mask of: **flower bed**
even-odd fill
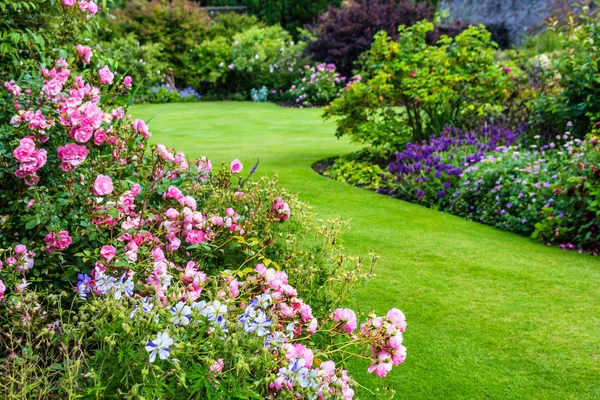
[[[597,136],[590,136],[586,142],[574,137],[568,132],[548,141],[536,135],[530,145],[524,144],[526,128],[511,129],[496,125],[489,125],[476,132],[464,133],[457,129],[447,128],[440,134],[420,143],[408,143],[405,150],[395,154],[386,171],[381,169],[373,160],[373,154],[366,159],[360,156],[339,158],[324,174],[338,180],[456,214],[465,218],[536,238],[550,245],[555,244],[564,249],[574,249],[596,253],[600,252],[600,216],[597,205],[598,181],[600,174],[597,167],[598,157]]]

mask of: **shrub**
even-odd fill
[[[388,171],[369,161],[357,161],[351,156],[337,158],[332,166],[325,171],[324,175],[338,181],[347,183],[359,187],[371,190],[377,190],[389,188],[389,181],[394,178]]]
[[[0,393],[5,396],[60,398],[89,397],[125,398],[228,397],[234,394],[249,398],[282,397],[352,398],[354,383],[343,368],[344,355],[351,349],[372,360],[369,371],[383,377],[407,356],[401,338],[406,325],[403,313],[393,308],[384,318],[369,314],[358,331],[359,314],[336,305],[348,298],[349,290],[366,276],[360,260],[345,258],[337,242],[339,223],[314,224],[306,206],[270,180],[248,181],[258,164],[245,177],[239,159],[215,172],[204,156],[194,162],[160,144],[149,148],[150,129],[142,120],[132,120],[119,104],[131,82],[106,66],[79,68],[77,64],[94,66],[97,55],[79,46],[48,68],[44,67],[37,73],[5,82],[0,104],[2,118],[10,117],[10,125],[0,124],[0,334]],[[303,240],[308,231],[316,240]]]
[[[198,73],[198,79],[211,82],[217,91],[221,89],[227,92],[243,92],[247,97],[251,89],[264,86],[277,90],[289,88],[301,72],[301,66],[305,65],[303,54],[306,43],[293,41],[291,35],[280,27],[274,26],[264,28],[256,26],[235,35],[230,43],[225,38],[217,38],[198,47],[191,53],[191,60]]]
[[[546,80],[555,82],[560,90],[548,93],[542,92],[535,100],[533,104],[534,112],[542,122],[555,127],[559,130],[569,122],[573,124],[572,131],[577,137],[582,138],[591,131],[592,125],[591,121],[600,114],[598,95],[598,91],[600,87],[600,79],[598,75],[598,65],[600,61],[600,52],[595,44],[600,40],[600,24],[594,14],[583,13],[580,17],[581,23],[576,19],[570,19],[570,23],[559,29],[558,34],[559,43],[554,46],[565,49],[550,55],[550,66],[543,71]]]
[[[434,29],[431,23],[421,22],[410,28],[401,27],[399,41],[394,41],[384,32],[377,33],[372,47],[363,62],[363,71],[358,79],[348,86],[342,96],[325,109],[325,118],[340,117],[337,121],[336,136],[349,135],[353,141],[381,146],[386,145],[398,149],[409,140],[421,140],[440,131],[447,125],[469,127],[476,125],[482,116],[499,114],[506,104],[513,87],[514,67],[495,61],[494,44],[489,41],[491,35],[482,27],[471,27],[452,39],[445,37],[439,40],[437,46],[426,45],[426,33]]]
[[[315,0],[308,2],[300,0],[245,0],[244,3],[248,8],[248,12],[252,15],[258,16],[261,20],[270,25],[274,25],[279,24],[288,31],[295,37],[297,37],[298,29],[303,27],[304,25],[313,23],[316,18],[332,4],[338,6],[342,0]]]
[[[336,72],[335,64],[320,64],[316,66],[305,65],[301,71],[300,76],[287,91],[280,93],[272,89],[271,96],[275,99],[281,99],[288,103],[304,107],[322,106],[327,104],[337,97],[346,79]]]
[[[109,19],[112,33],[105,41],[110,41],[126,36],[130,33],[134,33],[142,46],[149,44],[160,44],[163,49],[166,62],[173,68],[176,85],[184,87],[190,85],[189,78],[192,73],[187,64],[189,50],[197,46],[210,37],[209,29],[212,23],[206,12],[200,9],[197,4],[187,0],[176,0],[168,1],[154,0],[150,1],[132,0],[125,4],[125,8],[112,10],[113,19]]]
[[[3,0],[0,4],[1,11],[0,26],[0,79],[5,79],[37,68],[40,62],[48,66],[57,54],[61,54],[66,50],[70,50],[75,44],[83,42],[83,38],[96,31],[99,24],[98,19],[88,19],[88,15],[95,15],[99,10],[97,3],[93,1],[82,3],[80,7],[73,7],[66,9],[56,6],[54,1],[46,0],[17,1],[13,0]]]
[[[167,71],[168,65],[165,59],[165,55],[163,45],[158,43],[147,43],[141,46],[134,33],[129,33],[127,36],[118,38],[111,42],[102,43],[97,49],[107,60],[116,60],[115,67],[131,76],[134,82],[148,86],[157,85],[164,81],[163,75]]]
[[[355,64],[361,54],[369,49],[377,32],[384,31],[394,39],[398,39],[398,29],[400,25],[410,26],[423,19],[431,19],[433,13],[432,9],[420,4],[416,5],[411,1],[382,0],[372,1],[361,0],[344,3],[340,8],[330,7],[328,11],[321,16],[313,30],[317,37],[316,42],[310,45],[310,50],[315,60],[327,63],[335,63],[339,71],[343,76],[350,77]]]
[[[213,17],[215,25],[211,27],[210,33],[212,37],[217,38],[222,37],[228,40],[231,40],[235,34],[242,32],[253,27],[264,27],[264,25],[256,16],[252,16],[245,14],[241,14],[230,12],[220,13]]]

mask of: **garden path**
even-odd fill
[[[271,104],[221,102],[134,106],[131,110],[135,117],[147,119],[155,115],[150,124],[154,142],[161,142],[194,157],[205,155],[216,164],[239,158],[248,170],[260,156],[259,174],[276,174],[283,184],[313,206],[322,218],[340,217],[351,220],[352,229],[344,235],[347,252],[366,256],[370,250],[381,256],[374,278],[356,294],[354,306],[364,311],[374,308],[379,314],[395,306],[406,312],[408,323],[405,340],[408,351],[408,360],[384,381],[397,390],[400,398],[500,398],[504,399],[549,398],[600,398],[600,259],[545,246],[523,237],[329,180],[312,171],[311,164],[320,159],[349,152],[359,148],[334,137],[334,123],[323,123],[318,109],[284,109]],[[365,375],[367,362],[355,361],[352,369],[356,379],[368,387],[375,387],[374,377]]]

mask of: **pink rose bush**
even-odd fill
[[[290,398],[353,399],[355,385],[340,356],[340,349],[357,348],[357,356],[371,360],[370,370],[382,378],[407,355],[401,338],[406,326],[404,315],[394,308],[385,317],[365,316],[337,306],[345,294],[364,277],[362,261],[340,263],[340,249],[333,244],[337,229],[305,224],[313,218],[301,203],[270,179],[242,179],[243,164],[238,160],[216,168],[205,156],[193,161],[183,153],[159,144],[150,148],[148,140],[152,135],[146,122],[128,117],[120,102],[132,82],[106,67],[93,71],[89,46],[73,46],[71,55],[41,69],[39,81],[6,81],[0,106],[7,117],[1,138],[8,151],[0,163],[0,312],[12,321],[18,341],[0,343],[0,353],[19,357],[25,345],[46,351],[35,368],[46,368],[40,375],[55,379],[49,390],[56,394],[72,381],[71,394],[82,397],[109,381],[115,384],[102,390],[106,397],[118,397],[144,386],[153,394],[167,387],[177,397],[196,396],[226,398],[235,384],[256,398]],[[64,0],[61,7],[92,15],[99,11],[95,2]],[[62,347],[76,336],[82,365],[74,365]],[[73,365],[73,379],[64,378],[52,368],[58,363]],[[308,252],[301,238],[310,234],[316,241]],[[151,363],[160,367],[163,373],[156,375]]]

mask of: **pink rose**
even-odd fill
[[[112,179],[108,176],[99,174],[96,179],[94,183],[93,192],[94,190],[94,195],[99,196],[104,196],[110,194],[114,190]]]
[[[230,165],[232,174],[233,173],[234,174],[242,173],[241,172],[243,168],[243,164],[237,159],[236,159],[232,161]]]
[[[310,306],[306,304],[303,304],[300,308],[300,312],[301,316],[304,321],[309,321],[313,319],[312,311]]]
[[[181,190],[174,186],[170,186],[167,192],[162,195],[167,198],[172,198],[176,200],[182,199],[184,197],[181,191]]]
[[[318,322],[316,318],[313,318],[308,325],[308,331],[310,335],[313,335],[316,331],[318,327]]]
[[[28,251],[27,250],[26,246],[22,244],[19,244],[15,246],[13,251],[17,254],[24,254]]]
[[[103,130],[99,130],[94,133],[94,144],[96,145],[100,145],[105,142],[107,137],[105,131]]]
[[[386,319],[393,324],[398,327],[398,329],[402,332],[405,330],[406,326],[406,321],[405,316],[403,312],[395,308],[389,310],[386,316]]]
[[[126,76],[123,80],[123,84],[128,87],[131,87],[132,83],[132,78],[130,76]]]
[[[133,196],[137,196],[141,191],[141,186],[138,184],[134,184],[131,188],[131,192]]]
[[[231,295],[232,298],[236,298],[239,294],[239,281],[236,279],[229,283],[229,287]]]
[[[58,157],[61,161],[60,168],[64,171],[70,171],[79,165],[84,162],[88,154],[88,150],[85,146],[81,146],[73,143],[58,147]]]
[[[51,232],[43,239],[46,244],[45,251],[48,253],[56,251],[60,251],[65,249],[69,247],[72,242],[72,240],[69,235],[68,231],[60,231],[59,233],[55,233]]]
[[[333,321],[343,323],[340,327],[348,333],[352,333],[356,329],[357,323],[356,316],[353,310],[346,308],[339,308],[333,311]]]
[[[280,220],[281,221],[285,221],[289,219],[291,212],[288,204],[284,202],[283,198],[278,197],[274,199],[274,203],[271,209],[277,216]]]
[[[174,220],[178,218],[180,214],[179,213],[178,211],[173,208],[170,208],[164,212],[165,216],[171,220]]]
[[[74,4],[75,6],[76,0],[63,0],[63,5],[67,7],[72,7]]]
[[[403,346],[398,346],[400,347],[393,352],[391,360],[394,365],[399,365],[403,363],[405,361],[406,357],[406,348]]]
[[[224,221],[222,217],[216,216],[214,216],[210,218],[210,222],[217,226],[219,226],[223,225]]]
[[[135,131],[143,136],[147,137],[151,137],[152,136],[150,132],[148,131],[148,127],[146,123],[141,120],[137,119],[133,121],[132,126]]]
[[[98,7],[96,3],[92,2],[90,2],[87,8],[90,15],[94,15],[97,13],[98,9]]]
[[[106,245],[102,247],[100,251],[100,255],[108,262],[110,262],[112,258],[114,258],[116,254],[116,250],[114,246],[108,245]]]
[[[93,134],[93,128],[90,126],[84,126],[86,127],[73,128],[71,132],[73,138],[77,141],[81,143],[85,143],[90,140]]]
[[[114,74],[112,73],[107,65],[106,65],[98,71],[99,76],[100,78],[100,82],[103,84],[110,84],[112,83],[114,78]]]
[[[13,152],[14,157],[20,162],[24,162],[32,158],[35,153],[35,144],[32,139],[28,138],[24,138],[20,140],[20,144]]]
[[[181,202],[188,207],[193,210],[196,210],[197,206],[197,202],[196,201],[193,197],[189,196],[186,196],[179,200]]]
[[[507,67],[507,68],[504,69],[504,72],[507,73],[511,73],[512,71],[512,69]]]
[[[266,273],[267,269],[264,264],[257,264],[257,265],[254,270],[256,272],[261,275],[264,275]]]
[[[198,244],[206,241],[205,234],[203,231],[197,230],[192,230],[187,234],[186,239],[188,243],[194,244]]]
[[[224,359],[222,358],[220,358],[211,365],[210,370],[210,372],[215,373],[220,373],[222,370],[224,366]]]
[[[0,280],[0,301],[4,296],[6,288],[2,280]]]
[[[401,333],[396,333],[396,334],[390,337],[388,343],[389,347],[392,349],[396,350],[401,348],[402,347],[403,337]]]
[[[90,63],[91,58],[92,54],[91,49],[89,46],[83,46],[78,44],[76,47],[78,54],[80,58],[86,65]]]

